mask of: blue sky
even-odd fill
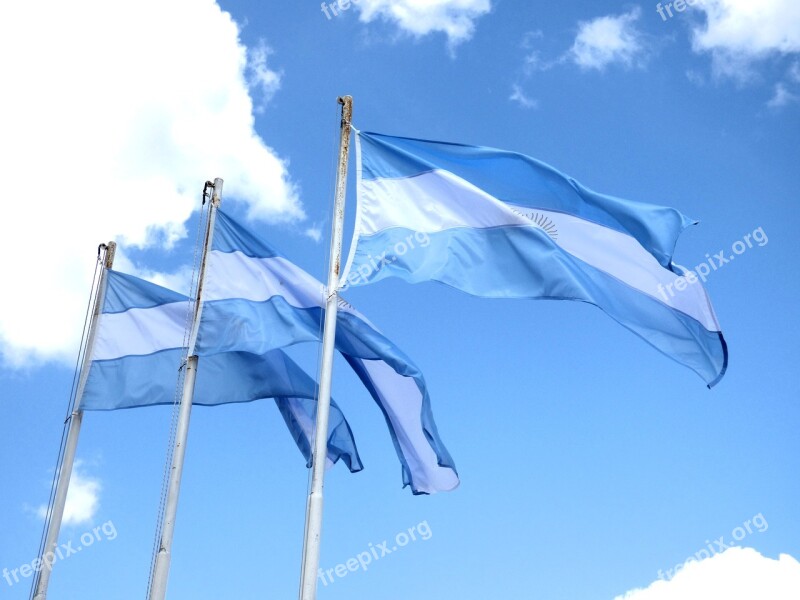
[[[0,112],[7,196],[0,234],[6,290],[0,302],[0,382],[5,418],[0,425],[0,569],[17,569],[35,558],[41,531],[38,509],[47,499],[97,243],[115,238],[121,245],[118,268],[186,291],[200,191],[206,178],[225,178],[225,206],[309,272],[323,279],[329,234],[338,120],[337,95],[353,95],[355,127],[385,133],[498,147],[528,154],[555,166],[595,190],[635,200],[671,205],[702,222],[683,234],[675,261],[691,267],[760,229],[764,239],[709,276],[706,284],[730,347],[729,373],[711,392],[696,375],[664,357],[591,306],[574,303],[476,299],[432,283],[413,285],[394,280],[349,290],[346,297],[414,359],[426,376],[440,433],[457,464],[463,484],[453,492],[422,498],[402,489],[399,466],[380,412],[343,361],[335,364],[334,395],[352,424],[366,470],[353,476],[339,465],[328,475],[321,566],[334,572],[319,598],[508,597],[659,600],[668,597],[795,598],[800,587],[800,454],[795,299],[800,291],[795,257],[800,179],[800,8],[791,0],[707,0],[661,17],[655,3],[495,0],[362,0],[328,19],[318,2],[154,2],[5,7],[12,31],[0,41],[0,72],[10,84]],[[271,401],[193,410],[170,582],[170,598],[293,597],[298,588],[307,470]],[[62,544],[101,527],[92,544],[55,567],[50,598],[125,599],[145,595],[169,429],[168,407],[86,414],[78,455],[80,461]],[[413,527],[418,539],[341,578],[335,567],[386,541],[389,550]],[[27,598],[30,578],[0,580],[0,598]],[[316,372],[316,346],[291,350],[309,372]],[[674,567],[706,548],[712,557],[675,574]],[[356,194],[350,180],[347,227],[352,232]],[[736,538],[740,548],[719,552]]]

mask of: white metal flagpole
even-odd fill
[[[338,305],[339,276],[340,272],[347,172],[352,116],[352,96],[345,96],[337,99],[342,106],[340,145],[330,256],[322,353],[312,467],[312,481],[308,498],[301,577],[300,600],[316,600],[317,572],[319,565],[323,503],[323,488],[325,468],[327,460],[327,445],[332,373]]]
[[[88,375],[97,327],[97,321],[101,313],[104,301],[107,277],[107,270],[112,268],[117,245],[112,241],[107,245],[93,311],[89,324],[86,344],[73,407],[69,418],[70,422],[62,461],[58,472],[56,490],[42,554],[39,558],[41,567],[36,582],[33,600],[45,600],[55,557],[55,552],[65,509],[68,490],[73,469],[81,426],[83,413],[80,406]]]
[[[161,538],[149,593],[149,600],[164,600],[166,595],[179,494],[185,455],[198,362],[198,358],[194,353],[202,310],[202,295],[207,259],[213,236],[216,211],[221,202],[223,179],[216,178],[213,184],[213,191],[200,267],[194,313],[188,347],[186,369],[176,432],[175,443],[173,450],[167,497],[165,505]]]

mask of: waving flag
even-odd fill
[[[81,410],[111,410],[174,403],[180,367],[185,357],[184,335],[191,302],[186,296],[126,274],[108,270],[104,305],[99,319],[88,378],[80,406]],[[205,355],[199,362],[193,404],[209,406],[274,398],[291,434],[309,464],[311,460],[311,443],[316,415],[316,383],[280,349],[262,353],[228,352]],[[348,424],[338,407],[332,402],[328,457],[332,464],[342,458],[353,473],[363,468]]]
[[[672,255],[680,233],[693,222],[672,208],[637,203],[595,193],[555,169],[524,155],[494,149],[364,133],[358,133],[358,205],[354,240],[343,277],[347,285],[362,285],[393,276],[415,283],[432,279],[476,296],[502,298],[537,298],[575,300],[593,304],[666,355],[697,372],[711,388],[722,378],[727,366],[727,347],[709,299],[698,278],[685,274],[672,264]]]
[[[324,316],[322,284],[285,258],[219,209],[217,213],[212,250],[209,254],[204,289],[204,304],[197,344],[198,355],[234,351],[244,351],[259,354],[300,342],[320,341]],[[335,345],[360,378],[382,410],[402,466],[404,486],[410,485],[414,494],[425,494],[454,489],[459,482],[453,462],[439,436],[430,407],[430,400],[422,374],[409,358],[350,305],[340,300]]]

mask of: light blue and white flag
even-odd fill
[[[551,167],[521,154],[493,149],[359,132],[357,137],[358,165],[358,204],[354,240],[343,276],[347,285],[361,285],[394,276],[413,283],[434,280],[480,297],[562,299],[590,302],[669,357],[697,372],[711,388],[722,378],[727,366],[727,347],[706,291],[693,274],[684,275],[671,261],[679,234],[693,222],[673,208],[637,203],[595,193]]]
[[[191,308],[189,297],[121,272],[107,271],[107,281],[102,313],[99,317],[88,378],[80,404],[81,410],[112,410],[174,403],[180,370],[186,355],[184,339]],[[313,431],[316,415],[316,383],[280,349],[262,353],[230,352],[208,354],[199,359],[193,404],[209,406],[270,398],[274,399],[296,443],[310,466]],[[333,402],[328,443],[330,465],[342,458],[352,472],[363,469],[348,422]]]
[[[288,260],[221,210],[217,213],[212,249],[208,256],[204,293],[204,304],[197,344],[198,355],[235,351],[244,351],[259,354],[300,342],[320,341],[324,316],[322,284]],[[401,464],[404,486],[408,484],[416,495],[455,489],[459,481],[453,462],[439,436],[431,411],[430,400],[422,374],[409,358],[350,305],[340,300],[335,345],[361,379],[383,412]]]

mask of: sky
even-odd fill
[[[379,409],[344,362],[335,362],[333,393],[351,423],[366,469],[354,475],[338,464],[326,477],[320,599],[529,597],[553,600],[653,600],[719,597],[781,600],[800,597],[800,386],[798,381],[796,232],[800,229],[800,4],[792,0],[666,2],[475,0],[361,0],[357,3],[182,0],[102,3],[5,3],[0,41],[0,154],[5,174],[0,240],[4,293],[0,295],[0,403],[0,598],[27,599],[32,577],[22,567],[36,559],[98,243],[118,241],[116,268],[188,293],[202,183],[221,176],[224,207],[311,274],[325,278],[338,138],[338,95],[354,96],[354,125],[362,130],[515,150],[549,163],[595,190],[633,200],[672,206],[701,222],[682,234],[675,261],[691,268],[750,239],[760,240],[708,276],[706,284],[731,352],[729,370],[711,391],[695,374],[664,357],[593,307],[577,303],[477,299],[433,283],[410,285],[395,279],[349,289],[346,298],[412,357],[425,375],[439,431],[457,465],[462,484],[453,492],[417,497],[403,489],[399,465]],[[298,590],[308,472],[272,401],[194,409],[168,591],[172,600],[239,597],[292,598]],[[54,568],[50,598],[123,599],[145,597],[168,444],[170,407],[85,414],[61,543],[66,555]],[[290,351],[308,372],[316,374],[318,346],[305,344]],[[346,218],[346,251],[356,210],[352,159]]]

